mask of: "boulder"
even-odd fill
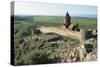
[[[93,51],[86,55],[86,56],[83,61],[96,61],[97,59],[97,49],[94,49]]]

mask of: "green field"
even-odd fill
[[[63,25],[64,19],[63,21],[64,17],[60,16],[62,17],[57,16],[59,17],[55,16],[33,16],[35,17],[31,17],[20,20],[15,20],[15,24],[17,21],[17,25],[18,23],[29,24],[34,24],[40,26],[44,25],[47,26],[59,26]],[[78,23],[80,28],[87,28],[85,29],[90,28],[96,29],[97,27],[97,19],[96,18],[92,18],[80,17],[73,17],[72,16],[71,21],[74,25],[77,21]]]

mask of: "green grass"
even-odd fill
[[[59,17],[55,16],[35,16],[32,20],[28,21],[27,22],[27,18],[25,22],[25,20],[20,20],[22,21],[18,20],[14,22],[17,24],[19,24],[19,23],[28,25],[31,24],[39,26],[59,26],[63,25],[64,19],[64,17],[61,17],[57,16]],[[95,28],[96,30],[97,26],[97,21],[95,17],[95,19],[93,18],[79,17],[72,17],[71,20],[71,22],[75,24],[77,21],[78,23],[80,28],[87,28],[85,29],[90,28]],[[29,18],[28,17],[28,19],[29,19]],[[33,19],[34,19],[34,20],[33,21]]]
[[[78,22],[80,28],[87,28],[85,29],[89,28],[96,29],[97,27],[97,20],[93,18],[74,18],[76,17],[72,18],[72,21],[73,23]]]
[[[49,60],[48,61],[48,57],[46,53],[47,52],[40,50],[36,49],[32,51],[31,51],[26,54],[23,55],[20,60],[16,61],[16,66],[17,64],[19,65],[22,64],[20,65],[25,64],[43,64],[48,62]]]

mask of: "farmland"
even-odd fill
[[[18,23],[18,22],[21,23],[19,22],[24,23],[30,24],[30,23],[40,25],[54,26],[59,26],[63,25],[64,19],[64,17],[60,16],[31,16],[27,18],[23,18],[19,20],[14,21]],[[80,17],[72,17],[72,21],[71,22],[73,23],[78,22],[81,29],[82,28],[88,28],[86,27],[91,28],[95,28],[95,30],[97,26],[97,22],[96,18]],[[29,23],[27,23],[27,22],[28,22]]]

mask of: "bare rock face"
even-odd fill
[[[87,54],[83,61],[96,61],[97,57],[97,50],[95,48],[91,53]]]
[[[73,48],[69,55],[70,62],[75,62],[79,61],[79,52],[77,48],[74,49]]]
[[[95,48],[96,44],[93,38],[91,39],[89,39],[85,41],[83,46],[85,47],[83,48],[85,52],[85,55],[82,56],[84,56],[82,60],[83,61],[87,62],[88,61],[96,61],[97,59],[97,49]],[[80,49],[82,50],[82,48]],[[82,52],[83,52],[84,51],[82,51]]]
[[[84,44],[81,44],[81,46],[75,47],[71,49],[70,48],[69,55],[67,58],[67,62],[84,62],[82,61],[86,62],[91,61],[96,61],[97,59],[97,49],[92,45],[96,45],[93,40],[94,39],[88,39],[90,40],[86,40]],[[92,44],[92,42],[93,42],[93,43]],[[92,47],[91,48],[91,46],[92,46]]]
[[[79,62],[84,60],[82,59],[84,59],[86,55],[86,51],[84,47],[76,47],[70,50],[72,51],[70,51],[69,56],[67,62]]]

